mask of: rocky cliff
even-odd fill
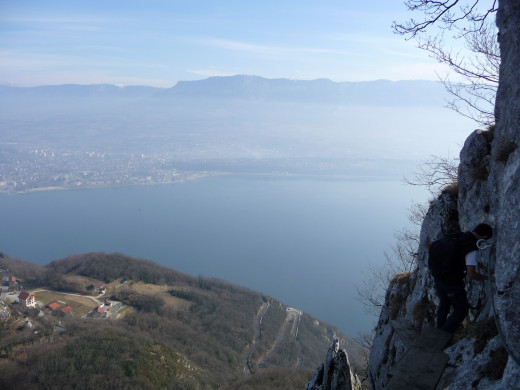
[[[490,246],[480,251],[483,261],[494,275],[496,280],[490,285],[487,281],[468,283],[468,296],[472,307],[463,328],[454,334],[444,351],[449,357],[449,365],[443,370],[437,389],[520,389],[520,311],[517,306],[520,301],[520,149],[520,67],[520,2],[512,0],[501,0],[497,20],[502,57],[499,88],[496,103],[496,126],[485,131],[475,131],[467,139],[461,151],[458,178],[458,191],[446,191],[432,202],[422,226],[417,261],[419,266],[412,274],[395,277],[387,291],[386,302],[380,316],[370,357],[369,378],[371,389],[392,388],[391,381],[397,364],[402,358],[407,349],[395,330],[392,320],[403,319],[409,322],[416,333],[420,334],[429,326],[433,326],[437,300],[432,279],[427,269],[428,249],[431,242],[443,235],[458,231],[472,230],[478,223],[484,222],[493,226],[495,233]]]
[[[306,390],[357,390],[361,389],[361,383],[358,377],[353,371],[350,364],[347,352],[345,349],[340,349],[340,344],[338,339],[334,339],[333,343],[329,348],[327,352],[325,363],[320,366],[312,379],[306,384]]]

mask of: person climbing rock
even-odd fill
[[[474,230],[470,232],[459,233],[433,242],[430,247],[428,265],[433,276],[437,294],[439,298],[439,305],[437,309],[436,320],[437,328],[453,333],[462,322],[467,315],[470,307],[467,298],[465,287],[465,279],[474,280],[487,280],[488,277],[477,272],[478,253],[477,242],[482,239],[487,240],[492,237],[493,231],[490,225],[482,223],[476,226]],[[449,314],[452,307],[454,312]]]

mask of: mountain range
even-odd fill
[[[211,77],[203,80],[191,81],[180,81],[172,88],[160,88],[141,86],[131,86],[121,87],[106,84],[98,85],[62,85],[27,87],[0,86],[0,98],[8,100],[18,98],[28,99],[43,98],[47,99],[124,98],[155,98],[205,99],[240,99],[264,101],[275,101],[351,105],[375,105],[394,106],[411,105],[415,106],[442,105],[446,95],[442,83],[431,81],[396,81],[382,80],[363,82],[334,82],[328,79],[306,80],[270,79],[257,76],[239,75],[226,77]]]

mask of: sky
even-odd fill
[[[146,85],[172,88],[178,81],[203,79],[208,77],[244,74],[266,77],[307,80],[327,78],[337,82],[349,81],[394,80],[437,80],[443,68],[421,50],[416,48],[416,43],[393,33],[391,27],[393,21],[404,21],[412,16],[401,0],[373,0],[359,1],[337,0],[272,0],[258,1],[236,0],[76,0],[72,1],[36,0],[0,0],[0,84],[19,86],[62,84],[87,84]]]

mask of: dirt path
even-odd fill
[[[269,357],[276,349],[277,346],[283,341],[285,337],[289,336],[296,340],[298,334],[298,330],[300,319],[302,313],[300,310],[289,307],[286,310],[286,317],[279,331],[276,339],[272,345],[268,349],[259,359],[259,367],[264,366],[266,361]],[[255,350],[257,344],[261,339],[261,330],[262,320],[269,306],[269,302],[265,300],[257,315],[256,330],[255,338],[252,342],[250,347],[246,354],[244,371],[251,375],[254,371],[250,361],[250,357]],[[303,359],[299,358],[296,366],[301,366]]]
[[[283,325],[282,326],[273,345],[269,348],[261,359],[259,359],[259,366],[265,366],[265,363],[269,357],[276,349],[279,344],[288,336],[289,336],[296,340],[297,338],[300,319],[302,312],[296,308],[287,307],[286,311],[287,315]],[[296,364],[298,367],[302,365],[303,359],[299,357]]]
[[[249,374],[253,374],[253,370],[250,363],[250,358],[251,354],[255,351],[257,343],[261,340],[262,334],[261,335],[262,329],[262,323],[263,317],[271,305],[267,299],[263,299],[263,303],[259,310],[257,314],[256,323],[256,330],[255,337],[252,342],[250,347],[246,354],[245,359],[245,364],[244,371]]]
[[[44,289],[38,289],[33,291],[34,294],[41,291],[48,292],[55,294],[66,295],[71,296],[75,296],[83,298],[90,299],[95,302],[98,306],[102,304],[102,302],[98,299],[96,299],[100,297],[104,294],[102,294],[97,297],[95,297],[84,295],[72,293],[68,293],[60,292]]]

